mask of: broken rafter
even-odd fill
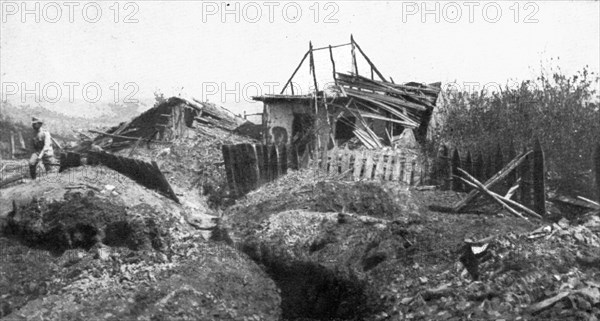
[[[355,46],[356,47],[365,59],[369,64],[374,72],[384,81],[386,81],[382,74],[379,71],[371,61],[368,56],[364,53],[358,44],[357,44],[352,35],[351,36],[351,41],[354,47]],[[356,73],[358,76],[358,71]]]
[[[311,51],[307,51],[304,55],[299,64],[294,71],[284,86],[280,94],[283,94],[285,91],[287,87],[291,82],[293,79],[293,78],[300,68],[308,56],[310,52]],[[294,95],[293,86],[292,84],[291,88],[292,92],[292,95]]]
[[[112,134],[94,130],[88,130],[89,132],[98,134],[102,136],[106,136],[116,138],[128,140],[132,141],[136,141],[140,138],[138,137],[132,137],[117,135]],[[169,144],[171,144],[171,142],[167,142],[152,140],[148,140],[149,143]]]

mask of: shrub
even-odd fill
[[[538,79],[522,81],[518,87],[511,87],[507,85],[498,92],[488,93],[482,91],[471,93],[446,90],[447,104],[439,109],[438,119],[442,121],[435,135],[437,144],[449,144],[460,148],[490,152],[499,144],[506,148],[512,141],[518,150],[531,145],[534,138],[539,138],[545,153],[550,186],[565,192],[569,191],[581,195],[593,196],[592,156],[594,147],[600,139],[600,115],[598,89],[599,79],[597,73],[589,72],[587,67],[568,78],[557,68],[551,68],[549,72],[542,70]]]

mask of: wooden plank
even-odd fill
[[[382,180],[383,178],[385,162],[385,153],[377,153],[376,156],[377,157],[375,161],[375,168],[374,179],[377,180]]]
[[[600,204],[600,142],[598,142],[596,149],[594,160],[595,165],[596,179],[597,191],[598,197],[598,201]]]
[[[288,154],[286,145],[280,145],[276,147],[280,150],[278,151],[279,159],[279,171],[280,175],[284,175],[287,173],[288,167],[288,161],[287,156]]]
[[[479,181],[483,181],[485,179],[484,170],[484,165],[485,167],[483,154],[481,150],[479,150],[475,161],[473,165],[474,171],[474,177],[478,179]]]
[[[365,169],[364,174],[362,178],[367,180],[371,180],[372,179],[373,169],[373,153],[371,152],[365,152],[366,159],[365,164]]]
[[[504,160],[504,155],[501,147],[498,143],[496,152],[494,166],[495,164],[494,173],[495,173],[501,170],[504,166],[505,165]]]
[[[354,158],[353,171],[353,177],[355,181],[361,180],[360,179],[364,166],[364,153],[360,151],[357,151],[353,153]]]
[[[474,175],[476,175],[474,173],[472,157],[470,150],[469,152],[468,150],[467,155],[464,164],[463,169],[465,169],[469,174]],[[469,192],[473,188],[469,186],[465,186],[465,191]]]
[[[404,161],[403,157],[399,155],[395,155],[394,157],[393,164],[392,176],[391,180],[394,181],[398,181],[400,178],[401,173]]]
[[[262,175],[264,182],[268,182],[272,180],[271,175],[271,154],[270,145],[263,145],[263,168]]]
[[[16,152],[15,144],[14,133],[11,132],[10,135],[10,159],[13,159]]]
[[[229,150],[230,160],[232,167],[232,173],[235,184],[235,197],[243,194],[244,187],[243,186],[243,177],[241,173],[239,153],[239,145],[231,145]]]
[[[519,176],[521,177],[520,200],[523,205],[529,208],[533,207],[532,206],[532,190],[531,192],[532,185],[531,156],[528,155],[524,160],[519,169]]]
[[[486,179],[487,179],[491,178],[494,174],[495,173],[494,168],[495,170],[494,160],[491,153],[489,154],[488,155],[486,165],[486,176],[485,174]]]
[[[275,180],[279,177],[278,174],[278,161],[277,150],[275,145],[269,145],[269,167],[270,179],[271,181]]]
[[[412,162],[410,159],[406,159],[405,163],[404,164],[402,182],[403,182],[410,185],[412,182],[412,173],[413,169]]]
[[[341,163],[341,171],[342,173],[346,173],[350,168],[350,164],[352,155],[352,152],[346,148],[343,152],[342,154]]]
[[[260,174],[258,166],[258,156],[254,144],[244,144],[245,150],[247,157],[248,182],[248,190],[253,190],[259,187]]]
[[[224,162],[224,163],[226,178],[229,190],[231,192],[236,195],[235,180],[234,182],[233,171],[233,167],[232,162],[230,156],[230,151],[231,145],[222,145],[221,149]]]
[[[258,179],[258,183],[260,187],[261,186],[267,182],[265,179],[265,168],[264,164],[265,160],[264,155],[264,145],[260,144],[254,144],[255,153],[256,157],[256,163],[257,161],[256,167]]]
[[[421,174],[419,166],[417,166],[417,162],[414,158],[411,162],[411,174],[410,185],[418,185],[420,181],[421,178]]]
[[[507,186],[513,186],[516,184],[518,177],[518,171],[514,171],[506,178]],[[508,159],[514,159],[516,156],[516,151],[514,145],[514,144],[511,140],[507,154],[508,154]]]
[[[533,160],[532,176],[533,184],[533,202],[534,200],[533,210],[538,213],[545,217],[546,213],[546,205],[545,182],[545,159],[543,150],[540,142],[537,138],[534,143],[532,156]]]
[[[443,145],[440,151],[440,154],[438,158],[439,170],[439,178],[437,179],[441,180],[442,190],[452,190],[451,164],[450,153],[449,148],[445,145]]]
[[[393,164],[394,154],[393,152],[389,152],[387,155],[387,160],[383,179],[388,181],[392,180],[393,170]]]
[[[288,148],[288,156],[289,168],[293,169],[294,170],[298,170],[299,168],[299,162],[298,149],[297,145],[289,145]]]
[[[460,174],[457,169],[461,167],[461,160],[459,152],[457,148],[455,148],[453,153],[452,155],[451,164],[452,186],[451,190],[456,191],[462,191],[462,182],[459,180],[455,179],[455,176],[460,176]]]

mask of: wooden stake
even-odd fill
[[[541,146],[539,139],[536,140],[534,144],[533,155],[533,184],[534,210],[542,215],[546,215],[546,205],[545,182],[545,168],[544,153]]]
[[[312,42],[309,42],[310,62],[310,70],[313,76],[313,80],[315,89],[315,96],[319,95],[318,94],[318,86],[316,78],[315,68],[314,57],[312,48]]]
[[[484,176],[484,166],[485,166],[484,162],[483,153],[479,151],[473,166],[474,168],[474,175],[478,180],[482,181],[485,179]]]
[[[531,176],[531,157],[527,156],[521,165],[519,169],[519,175],[521,180],[520,199],[521,203],[527,206],[531,206],[532,202],[531,191],[531,183],[532,185]]]
[[[337,85],[336,68],[334,59],[332,51],[332,46],[330,45],[329,44],[330,61],[331,59],[333,74],[333,79],[335,84]]]
[[[359,74],[358,70],[356,57],[355,50],[356,45],[355,44],[352,33],[351,36],[351,48],[352,62],[354,67],[355,73],[356,76],[360,75]]]
[[[464,166],[464,167],[469,174],[474,175],[472,156],[470,151],[468,151]],[[465,191],[470,191],[472,188],[465,186]]]
[[[14,159],[14,156],[16,152],[15,149],[15,144],[14,133],[11,132],[10,137],[10,159]]]
[[[452,190],[455,191],[462,191],[462,183],[458,180],[454,179],[455,176],[458,175],[458,169],[461,165],[460,163],[461,161],[458,149],[455,149],[453,155],[452,154],[451,167],[451,174],[453,179],[452,182]]]

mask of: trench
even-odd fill
[[[367,304],[369,295],[366,282],[349,273],[328,268],[316,262],[295,260],[276,253],[271,249],[256,244],[244,243],[240,247],[236,247],[262,267],[280,289],[282,317],[283,320],[361,320],[371,311]]]

